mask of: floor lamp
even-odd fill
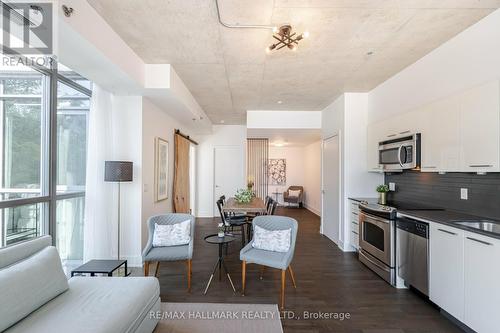
[[[120,186],[121,182],[131,182],[133,179],[133,163],[125,161],[105,161],[105,175],[104,180],[107,182],[117,182],[118,184],[118,233],[117,237],[118,243],[118,247],[117,256],[120,261],[120,217],[121,213],[120,206],[121,205],[120,201],[121,197],[120,192]]]

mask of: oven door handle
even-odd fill
[[[365,212],[364,212],[359,215],[363,215],[368,219],[383,223],[385,224],[383,225],[391,223],[388,221],[390,220],[385,220],[381,218],[375,216]]]

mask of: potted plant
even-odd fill
[[[242,204],[251,202],[254,195],[253,191],[248,189],[239,189],[235,195],[235,199],[238,203]]]
[[[221,238],[225,236],[224,225],[223,223],[219,223],[218,226],[218,237],[222,237]]]
[[[387,192],[389,192],[389,186],[384,184],[382,184],[377,186],[376,190],[379,194],[379,199],[378,203],[382,205],[385,205],[387,202]]]

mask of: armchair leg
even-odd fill
[[[288,268],[289,270],[292,282],[293,285],[295,289],[297,288],[296,285],[296,283],[293,271],[291,266],[290,264]]]
[[[285,285],[286,273],[286,269],[281,271],[281,303],[281,310],[284,310],[285,296]]]
[[[245,294],[246,275],[246,261],[242,261],[242,296],[246,295]]]
[[[160,261],[158,261],[155,269],[155,275],[153,276],[158,277],[158,273],[160,264]]]
[[[187,261],[188,271],[187,276],[188,274],[188,291],[190,294],[191,290],[191,278],[192,274],[191,259],[188,259]]]
[[[149,276],[149,263],[150,262],[146,261],[144,263],[144,276]]]

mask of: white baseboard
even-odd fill
[[[305,203],[304,202],[304,207],[308,210],[315,214],[316,215],[320,216],[321,218],[321,214],[319,210]]]

